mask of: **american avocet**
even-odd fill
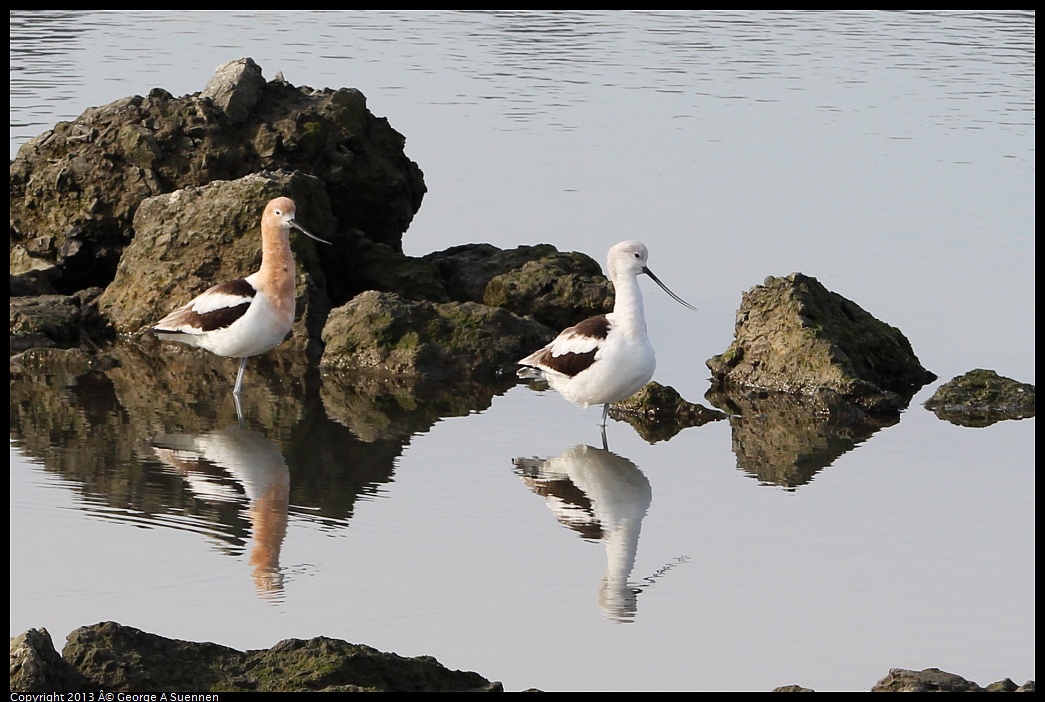
[[[176,341],[200,347],[220,356],[241,359],[233,394],[239,397],[247,358],[267,352],[280,344],[291,330],[295,314],[295,266],[288,236],[292,227],[320,242],[330,243],[311,234],[295,221],[295,203],[288,197],[278,197],[266,204],[261,220],[262,240],[262,263],[259,271],[245,278],[221,283],[212,287],[159,321],[152,330],[162,339]]]
[[[610,403],[624,400],[638,391],[652,378],[656,364],[654,350],[648,338],[641,292],[636,276],[645,273],[674,299],[690,309],[697,310],[667,288],[647,267],[648,251],[645,245],[637,241],[623,241],[613,246],[608,252],[608,269],[615,291],[614,309],[611,313],[590,318],[564,330],[547,346],[520,360],[519,377],[542,377],[567,400],[585,408],[593,404],[603,404],[602,427],[606,422]]]

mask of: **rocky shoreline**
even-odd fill
[[[281,75],[267,82],[255,61],[245,57],[221,66],[202,92],[177,98],[160,89],[91,109],[24,144],[10,166],[10,340],[12,352],[41,348],[105,349],[115,338],[138,340],[149,325],[169,312],[172,300],[188,300],[213,283],[257,268],[257,217],[267,200],[284,194],[296,200],[303,225],[335,245],[319,256],[311,242],[295,242],[298,271],[298,320],[280,353],[305,369],[315,367],[332,376],[347,372],[423,381],[492,381],[563,328],[612,307],[613,289],[594,259],[544,244],[502,250],[487,244],[467,244],[415,258],[402,254],[402,239],[426,192],[422,169],[404,154],[405,138],[367,109],[365,96],[352,88],[314,90],[289,84]],[[751,401],[795,411],[797,405],[847,424],[876,425],[904,409],[915,392],[937,376],[921,366],[906,336],[805,274],[769,278],[743,295],[732,344],[706,363],[712,374],[711,400],[722,412],[701,408],[705,421],[741,414]],[[997,377],[989,395],[975,395],[974,412],[1000,418],[1034,416],[1034,388]],[[692,403],[669,416],[663,406],[630,403],[617,411],[669,424],[694,413]],[[961,416],[963,401],[953,394],[931,406],[944,409],[950,422]]]
[[[13,693],[51,693],[104,692],[117,693],[326,692],[401,691],[504,692],[503,686],[474,672],[448,670],[431,656],[408,658],[323,636],[307,640],[285,640],[266,650],[241,652],[211,643],[195,643],[164,638],[110,621],[72,631],[61,654],[55,651],[48,631],[34,628],[11,640],[11,689]],[[869,689],[873,692],[1035,692],[1033,680],[1018,686],[1007,678],[984,687],[951,673],[932,668],[920,671],[893,669]],[[813,692],[796,684],[777,687],[773,692]]]

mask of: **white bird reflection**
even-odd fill
[[[632,461],[606,450],[582,444],[571,448],[559,455],[548,459],[520,458],[513,460],[515,470],[535,493],[543,496],[559,522],[578,532],[585,538],[604,541],[608,566],[598,589],[598,603],[605,617],[618,622],[633,622],[636,613],[638,588],[629,586],[628,579],[634,566],[642,520],[647,512],[653,495],[648,480]]]
[[[280,551],[287,531],[290,479],[289,470],[277,444],[260,433],[236,425],[197,435],[179,434],[158,435],[150,442],[160,460],[171,470],[182,477],[197,498],[209,502],[246,502],[246,513],[255,543],[250,553],[252,575],[259,598],[281,601],[283,590],[283,576],[279,564]]]

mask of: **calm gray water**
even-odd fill
[[[598,451],[598,409],[581,411],[552,394],[515,386],[484,411],[442,420],[392,445],[342,427],[357,454],[325,437],[242,435],[217,425],[186,440],[209,457],[210,470],[187,470],[145,446],[116,447],[98,471],[144,470],[158,494],[124,503],[65,466],[77,462],[74,431],[41,442],[11,421],[11,634],[44,625],[58,644],[76,626],[109,619],[167,636],[258,649],[289,637],[333,636],[478,672],[513,689],[582,690],[766,690],[787,682],[840,691],[866,689],[893,667],[940,667],[981,683],[1035,678],[1034,419],[969,430],[943,422],[919,406],[939,383],[924,388],[898,423],[857,444],[800,485],[783,487],[738,470],[729,426],[722,421],[649,445],[624,423],[609,426],[609,455]],[[771,275],[805,272],[906,333],[923,364],[945,380],[978,366],[1034,383],[1034,13],[788,12],[184,12],[11,12],[11,156],[25,140],[92,106],[160,86],[177,95],[200,91],[217,65],[245,55],[297,85],[360,88],[374,111],[407,137],[407,153],[424,171],[429,192],[403,244],[413,256],[476,240],[506,247],[543,242],[603,258],[610,245],[628,237],[646,241],[657,276],[701,310],[695,316],[645,284],[648,320],[659,363],[656,379],[699,401],[707,387],[705,359],[727,348],[741,293]],[[360,478],[349,513],[332,515],[301,492],[310,454],[334,474],[384,460],[381,477]],[[593,501],[585,511],[555,489],[568,481]]]

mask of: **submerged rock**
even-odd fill
[[[828,290],[814,278],[796,273],[783,278],[771,277],[745,293],[736,319],[735,340],[725,352],[708,360],[715,384],[727,394],[731,388],[748,388],[806,395],[827,392],[835,393],[848,402],[868,412],[896,412],[904,408],[916,390],[937,376],[922,367],[906,337],[897,329],[876,319],[852,301]]]
[[[984,427],[1006,419],[1021,419],[1035,416],[1035,386],[1001,376],[992,370],[976,369],[957,377],[942,385],[924,405],[940,418],[960,426]]]
[[[674,388],[652,381],[644,386],[639,392],[623,401],[612,403],[610,407],[610,414],[631,424],[644,439],[652,443],[672,438],[684,428],[698,426],[728,417],[723,412],[686,401]]]

